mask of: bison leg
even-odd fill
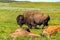
[[[45,26],[48,26],[48,22],[45,22],[43,25],[42,29],[44,29]]]
[[[36,28],[34,29],[40,29],[36,26],[38,25],[33,26]]]
[[[22,29],[22,25],[18,25],[21,27]]]
[[[32,29],[32,25],[28,24],[27,24],[29,29]]]
[[[33,25],[35,29],[39,29],[35,23],[34,25]]]
[[[31,25],[36,29],[38,29],[37,26],[37,24],[33,21],[32,23],[31,21]]]
[[[48,26],[48,25],[47,21],[44,25],[44,26]]]

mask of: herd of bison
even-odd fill
[[[17,23],[20,27],[20,29],[18,29],[13,33],[8,36],[11,37],[20,37],[18,36],[23,37],[41,37],[42,36],[43,38],[44,34],[47,34],[48,36],[49,39],[51,35],[51,34],[55,33],[60,32],[60,26],[48,26],[48,23],[50,19],[50,16],[47,14],[36,12],[31,11],[27,11],[22,14],[24,15],[18,15],[16,19]],[[35,29],[38,29],[37,25],[43,25],[42,30],[43,30],[41,34],[40,35],[36,34],[30,32],[30,30],[33,26]],[[24,28],[23,30],[22,25],[24,25],[25,24],[29,27],[25,29]]]

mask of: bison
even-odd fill
[[[56,34],[56,33],[60,32],[60,26],[48,26],[47,28],[43,29],[42,36],[44,36],[44,34],[47,34],[48,38],[50,38],[52,34]]]
[[[37,25],[43,25],[41,24],[45,25],[42,27],[44,28],[44,26],[49,26],[48,25],[48,21],[50,20],[50,16],[46,14],[35,12],[30,11],[26,12],[22,15],[18,15],[17,17],[17,21],[18,25],[22,26],[24,24],[28,25],[29,28],[32,28],[33,25],[36,29],[37,27]]]
[[[32,37],[33,38],[40,37],[40,35],[32,33],[31,33],[29,29],[24,29],[20,28],[18,29],[13,33],[12,33],[7,37],[11,38],[22,37]]]

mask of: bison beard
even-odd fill
[[[22,16],[20,15],[20,17],[17,17],[17,22],[20,26],[21,24],[23,25],[24,24],[28,25],[29,28],[32,28],[33,25],[35,28],[37,28],[37,25],[42,25],[42,24],[45,25],[43,26],[44,29],[44,26],[48,26],[48,22],[50,19],[49,15],[46,14],[38,13],[38,12],[32,12],[32,11],[25,12]],[[20,18],[22,18],[21,20]],[[22,19],[24,19],[22,20]],[[19,20],[18,19],[19,19]]]

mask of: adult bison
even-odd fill
[[[29,28],[32,28],[33,25],[36,29],[38,24],[39,25],[43,24],[44,26],[43,25],[43,29],[45,25],[46,26],[48,26],[48,22],[50,19],[49,15],[36,12],[35,12],[30,11],[26,12],[22,15],[18,15],[17,19],[17,23],[21,26],[24,24],[28,25]]]

